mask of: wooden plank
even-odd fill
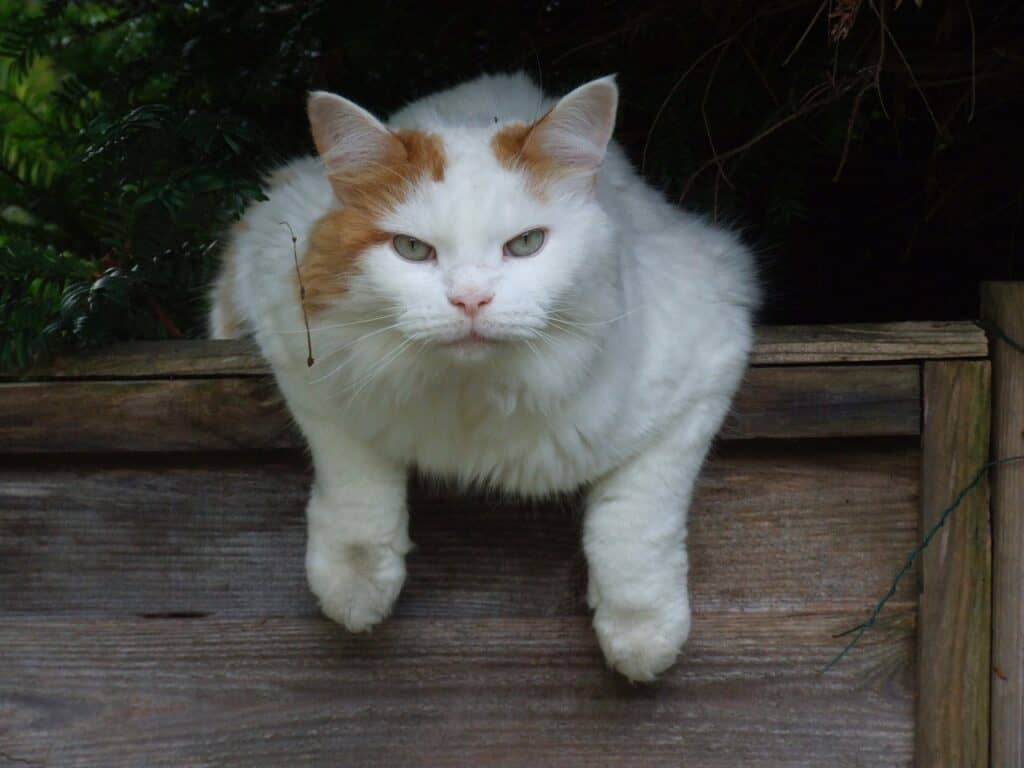
[[[795,326],[764,326],[757,330],[757,342],[752,354],[752,364],[763,365],[915,360],[957,358],[980,358],[988,356],[988,346],[984,332],[974,322],[952,321],[948,322],[906,322],[874,324]]]
[[[944,358],[986,357],[988,349],[984,332],[973,322],[954,321],[950,322],[907,322],[876,324],[768,326],[759,327],[751,359],[753,365],[804,364],[823,364],[848,362],[899,361]],[[18,374],[0,371],[0,379],[164,378],[257,375],[269,373],[268,367],[252,344],[244,340],[217,341],[205,340],[135,342],[116,344],[96,350],[60,355],[42,365]]]
[[[29,370],[18,373],[0,371],[0,380],[99,379],[149,379],[267,375],[270,371],[255,345],[249,340],[218,340],[196,339],[191,340],[147,341],[117,343],[97,349],[73,353],[63,353]]]
[[[916,753],[917,764],[934,768],[987,768],[989,764],[989,690],[991,629],[991,538],[988,485],[984,479],[963,501],[923,553],[920,578],[918,693]],[[947,507],[987,461],[989,446],[990,400],[990,363],[939,361],[924,364],[924,411],[921,530],[928,530],[937,523]]]
[[[997,467],[992,473],[993,565],[992,734],[992,765],[1009,768],[1024,768],[1024,608],[1024,462]],[[993,391],[992,459],[1024,455],[1024,354],[996,334],[992,340]],[[1010,283],[985,283],[982,288],[982,315],[1018,343],[1024,340],[1024,282]]]
[[[879,366],[832,366],[789,368],[753,368],[749,370],[721,433],[723,439],[842,437],[914,435],[920,434],[920,373],[917,365]]]
[[[0,453],[176,451],[258,449],[296,447],[302,444],[268,377],[159,381],[81,381],[0,383]],[[804,367],[789,369],[751,369],[722,435],[726,439],[909,435],[920,433],[919,373],[916,365],[897,366]]]
[[[700,616],[683,658],[657,685],[633,687],[605,668],[586,617],[394,621],[369,635],[349,637],[324,620],[76,620],[33,617],[0,617],[0,708],[9,727],[0,734],[0,748],[9,759],[63,767],[324,765],[454,768],[469,766],[589,766],[815,768],[825,765],[911,766],[913,697],[911,683],[914,613],[896,614],[839,667],[825,676],[819,672],[838,644],[830,635],[858,618],[852,613],[820,614],[712,613]]]
[[[317,607],[304,582],[304,515],[310,475],[301,463],[260,462],[250,457],[243,463],[213,462],[206,456],[189,465],[121,468],[104,465],[0,469],[0,611],[75,615],[212,614],[219,616],[315,616]],[[720,446],[701,477],[689,523],[692,601],[698,611],[815,611],[834,607],[867,612],[918,538],[919,448],[910,440],[880,442],[736,443]],[[579,508],[571,503],[539,505],[465,496],[417,483],[411,496],[411,535],[417,546],[408,559],[409,575],[397,608],[397,617],[533,617],[586,614]],[[907,578],[894,598],[907,606],[916,602],[912,580]]]
[[[301,444],[273,382],[268,377],[228,379],[199,379],[168,381],[99,381],[0,383],[0,453],[108,452],[234,451],[297,447]]]

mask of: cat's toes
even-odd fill
[[[389,614],[404,582],[406,572],[403,552],[390,545],[346,545],[336,549],[309,546],[306,559],[307,575],[310,587],[319,600],[322,611],[328,617],[353,632],[362,632],[370,629]]]
[[[674,663],[690,632],[691,620],[689,607],[684,600],[683,604],[671,604],[645,609],[615,607],[605,602],[598,605],[594,617],[594,625],[599,642],[608,664],[630,680],[636,682],[650,682]]]

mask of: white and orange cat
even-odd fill
[[[741,379],[752,340],[751,316],[759,298],[751,255],[735,236],[675,207],[643,182],[611,139],[619,95],[612,77],[591,81],[554,103],[523,75],[483,77],[412,103],[384,123],[350,101],[322,91],[309,96],[308,112],[319,157],[298,159],[270,176],[267,200],[252,207],[234,230],[213,295],[211,331],[218,338],[252,335],[270,365],[312,452],[316,472],[308,507],[307,575],[325,614],[352,631],[367,630],[387,616],[404,582],[407,535],[406,474],[410,468],[516,494],[539,497],[587,487],[583,543],[589,567],[588,598],[598,639],[609,664],[632,680],[649,681],[673,663],[690,631],[685,522],[695,479]],[[310,368],[291,238],[284,222],[294,231],[316,363]]]

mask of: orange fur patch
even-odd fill
[[[412,186],[425,178],[443,181],[446,161],[441,139],[435,135],[411,130],[391,132],[382,161],[347,174],[334,173],[329,177],[336,194],[345,207],[328,213],[315,224],[300,269],[309,312],[323,309],[348,289],[348,277],[356,268],[359,255],[369,247],[387,242],[395,234],[382,231],[377,223],[382,216],[404,200]]]
[[[531,188],[541,197],[547,185],[552,179],[565,174],[566,169],[555,160],[538,149],[535,142],[530,142],[529,138],[534,131],[541,127],[547,114],[531,125],[517,123],[508,125],[500,129],[493,137],[491,143],[492,149],[500,164],[510,170],[517,170],[526,173],[531,183]]]

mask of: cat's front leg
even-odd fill
[[[316,476],[307,508],[308,533],[306,563],[308,581],[325,615],[354,632],[368,630],[388,615],[403,585],[406,573],[404,557],[411,547],[407,532],[406,475],[404,468],[377,455],[367,447],[326,423],[309,424],[300,419],[313,453]]]
[[[714,413],[704,412],[682,424],[651,447],[598,482],[588,495],[584,526],[584,545],[589,567],[588,601],[594,612],[594,628],[608,664],[633,681],[650,681],[673,664],[690,632],[691,618],[687,585],[688,560],[685,543],[687,513],[695,479],[720,419],[717,406]]]

